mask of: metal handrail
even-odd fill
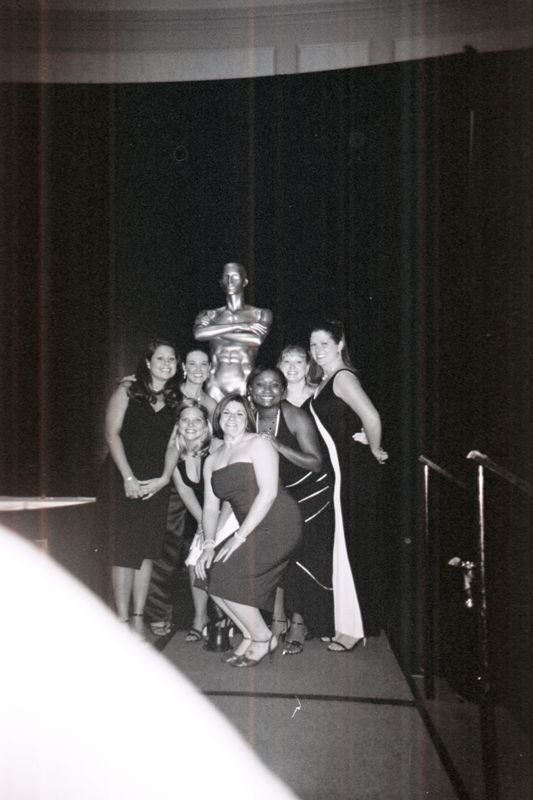
[[[481,722],[482,748],[485,781],[486,787],[490,787],[491,795],[495,800],[499,799],[499,786],[497,736],[494,707],[494,702],[491,696],[492,692],[490,669],[489,636],[487,594],[486,573],[486,526],[485,503],[485,469],[491,471],[530,496],[533,494],[533,488],[530,484],[494,462],[479,451],[473,450],[465,456],[477,464],[478,545],[478,564],[479,626],[480,646],[479,685],[481,692],[480,714]]]
[[[455,484],[460,486],[465,489],[468,488],[466,484],[425,456],[420,454],[418,461],[423,464]]]
[[[467,454],[466,458],[472,460],[503,478],[508,482],[517,487],[529,495],[533,495],[533,486],[523,479],[518,477],[506,469],[495,463],[487,456],[476,450],[472,450]]]
[[[424,604],[426,609],[423,619],[423,666],[425,695],[427,699],[433,699],[435,695],[434,675],[432,663],[433,657],[432,639],[429,621],[430,611],[428,607],[429,599],[429,582],[427,571],[427,562],[422,574]],[[426,563],[429,558],[430,536],[429,491],[429,481],[430,471],[435,472],[457,486],[467,490],[467,485],[463,482],[424,455],[420,455],[418,460],[423,466],[424,492],[424,538],[426,553]]]

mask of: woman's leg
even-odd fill
[[[246,650],[246,656],[254,660],[258,660],[270,650],[276,649],[278,642],[277,637],[271,633],[262,616],[258,608],[253,607],[231,601],[225,600],[226,611],[237,623],[240,629],[248,631],[252,640],[249,646]]]
[[[207,610],[209,595],[205,590],[194,585],[196,577],[194,566],[189,566],[189,574],[191,591],[194,608],[194,618],[192,624],[192,628],[201,633],[208,621]]]
[[[276,590],[273,613],[272,617],[271,632],[278,637],[283,636],[287,633],[288,627],[287,614],[285,608],[285,589],[279,585]]]
[[[128,621],[129,617],[129,609],[133,586],[135,570],[128,567],[112,566],[112,580],[115,603],[118,616],[121,621]]]
[[[308,632],[302,615],[296,612],[293,612],[291,621],[290,634],[287,639],[283,650],[283,654],[295,655],[300,654],[303,650],[304,643]]]
[[[134,570],[133,587],[133,626],[141,635],[144,631],[144,624],[143,620],[144,610],[149,589],[153,563],[151,559],[144,559],[139,570]]]
[[[235,655],[242,655],[246,651],[250,644],[252,637],[251,631],[246,627],[234,610],[229,602],[221,598],[210,595],[212,599],[216,604],[235,624],[241,633],[243,638],[239,645],[234,650]]]

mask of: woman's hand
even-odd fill
[[[263,439],[269,442],[273,446],[275,450],[279,452],[280,448],[280,444],[277,439],[273,434],[265,433],[260,433],[259,435],[261,439]]]
[[[358,432],[354,434],[353,433],[352,439],[355,441],[360,443],[364,445],[368,445],[369,444],[368,439],[364,430],[365,429],[360,429],[362,430]]]
[[[383,464],[387,461],[389,457],[387,452],[380,448],[370,450],[372,453],[378,462],[378,463]]]
[[[204,549],[197,561],[195,567],[195,572],[197,577],[203,580],[207,580],[207,571],[210,567],[213,561],[214,555],[214,547],[209,547]]]
[[[130,476],[124,480],[124,489],[126,497],[130,499],[137,499],[143,497],[142,488],[140,483],[134,476]]]
[[[215,562],[220,561],[226,561],[230,557],[232,553],[240,547],[244,543],[242,539],[238,539],[234,534],[227,539],[221,547],[216,556],[214,560]]]
[[[140,481],[139,484],[141,488],[141,496],[143,500],[149,499],[156,493],[167,485],[167,481],[163,478],[159,477],[161,478],[157,478]]]

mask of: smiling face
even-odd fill
[[[259,408],[266,408],[279,407],[281,403],[282,398],[285,388],[279,375],[273,370],[264,370],[255,376],[250,387],[252,400],[255,406]]]
[[[224,435],[233,438],[240,436],[247,431],[248,419],[244,405],[240,402],[236,400],[230,400],[221,412],[219,423],[221,429]]]
[[[146,362],[152,385],[160,385],[165,383],[176,374],[177,366],[177,359],[173,348],[166,345],[159,345],[155,350],[151,358]]]
[[[184,408],[181,412],[178,421],[178,434],[182,436],[189,444],[196,440],[204,437],[208,428],[207,421],[201,410],[197,407]]]
[[[307,373],[307,369],[308,363],[307,358],[303,353],[298,350],[292,350],[284,353],[279,361],[278,366],[285,376],[288,383],[296,383],[305,380]]]
[[[341,352],[343,347],[342,343],[337,343],[329,332],[322,330],[317,330],[312,332],[310,339],[310,349],[311,355],[318,365],[326,372],[338,366],[339,358],[342,362]]]
[[[201,386],[208,379],[210,368],[209,356],[201,351],[192,351],[187,354],[185,361],[186,379],[190,382]]]

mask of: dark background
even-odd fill
[[[141,347],[155,333],[174,339],[183,353],[190,344],[192,323],[199,310],[224,304],[218,280],[225,261],[241,261],[249,271],[248,302],[274,310],[274,327],[260,354],[260,363],[272,361],[287,342],[307,342],[306,323],[317,313],[344,320],[352,358],[384,421],[384,445],[390,454],[384,500],[390,563],[391,636],[412,670],[420,668],[421,575],[424,567],[418,456],[421,452],[469,482],[470,490],[461,498],[436,484],[431,579],[437,596],[438,667],[463,676],[473,622],[464,616],[460,586],[443,566],[447,557],[475,552],[475,468],[464,456],[476,448],[527,480],[530,449],[530,145],[530,51],[492,54],[466,53],[430,60],[343,71],[247,80],[135,85],[5,85],[1,87],[2,185],[1,244],[2,342],[0,495],[92,495],[103,451],[103,412],[116,378],[133,370]],[[503,657],[529,636],[526,600],[529,591],[527,505],[495,483],[491,563],[497,565],[493,602],[496,636],[516,625]]]

